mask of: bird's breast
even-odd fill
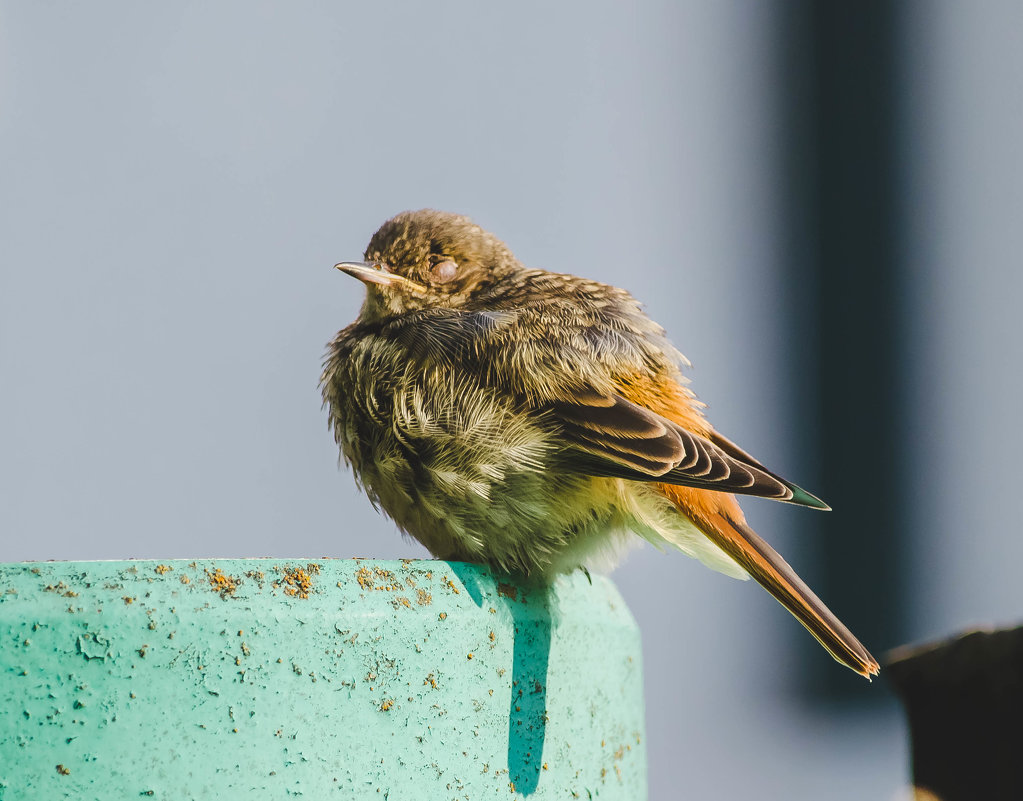
[[[324,393],[337,441],[369,497],[400,526],[438,557],[490,563],[495,568],[533,573],[548,571],[582,539],[604,536],[616,522],[616,511],[608,480],[560,470],[559,457],[564,447],[558,424],[550,414],[527,408],[511,394],[484,384],[476,374],[435,366],[427,368],[367,342],[330,361],[324,379]]]

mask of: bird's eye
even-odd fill
[[[439,262],[432,267],[430,271],[430,276],[433,281],[437,283],[445,283],[451,281],[456,277],[458,270],[457,264],[452,260],[446,259]]]

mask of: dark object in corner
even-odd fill
[[[1023,799],[1023,627],[996,631],[972,631],[935,644],[899,648],[889,654],[886,675],[905,706],[910,727],[913,782],[921,796],[942,801]]]

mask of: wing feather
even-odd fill
[[[565,442],[569,447],[566,456],[569,465],[573,464],[573,450],[581,452],[585,457],[574,462],[581,471],[641,481],[649,481],[757,496],[820,508],[824,506],[818,499],[778,476],[726,439],[714,433],[710,438],[703,437],[656,413],[619,395],[602,396],[595,392],[589,392],[572,403],[562,401],[553,405],[554,416],[562,423]]]

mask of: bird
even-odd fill
[[[330,427],[343,459],[374,506],[439,559],[480,563],[496,571],[546,583],[577,568],[611,562],[638,536],[663,549],[674,548],[731,577],[755,579],[795,617],[838,662],[869,679],[880,671],[877,661],[771,546],[749,527],[735,495],[757,496],[826,511],[826,503],[775,473],[712,427],[682,371],[689,363],[628,291],[594,280],[523,266],[504,242],[463,215],[426,209],[399,213],[373,234],[361,260],[334,266],[365,284],[366,296],[357,318],[328,343],[319,384]]]

